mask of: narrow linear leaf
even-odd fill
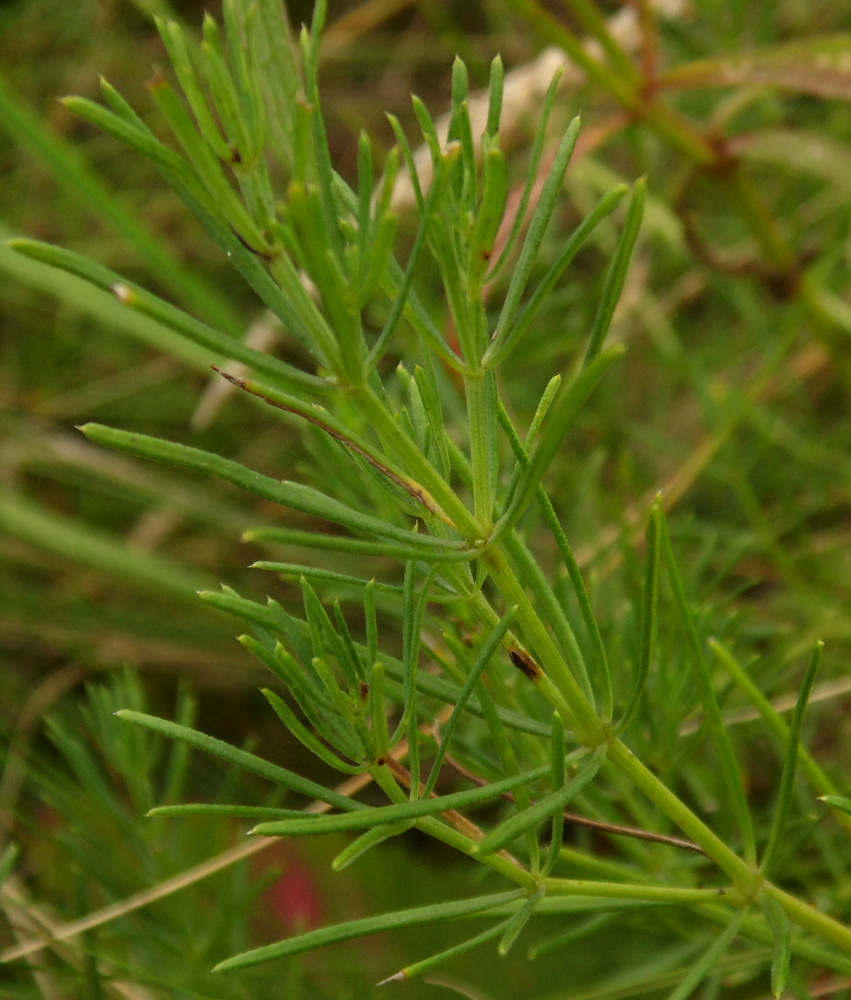
[[[233,818],[262,819],[287,818],[303,815],[303,811],[269,807],[232,804],[202,803],[189,803],[185,804],[167,805],[154,807],[146,813],[146,817],[172,816],[228,816]]]
[[[496,136],[499,130],[500,121],[504,90],[504,65],[501,57],[498,53],[491,62],[489,78],[488,115],[486,129],[486,134],[492,137]]]
[[[328,550],[379,557],[392,557],[403,561],[414,560],[427,560],[431,562],[460,562],[469,561],[478,557],[479,550],[467,548],[466,542],[443,539],[445,552],[433,547],[418,547],[359,539],[337,534],[323,534],[283,528],[257,528],[247,530],[242,536],[244,541],[259,542],[270,542],[316,550]]]
[[[268,385],[221,372],[222,376],[232,384],[263,400],[272,406],[298,416],[321,429],[338,441],[348,450],[362,457],[388,479],[406,492],[431,513],[448,523],[449,518],[427,491],[418,483],[399,469],[378,450],[364,440],[355,438],[350,430],[331,415],[325,408],[298,398]]]
[[[365,534],[421,546],[443,548],[443,541],[435,537],[416,534],[357,511],[309,487],[287,481],[273,479],[220,456],[195,448],[136,433],[118,430],[94,423],[89,423],[78,428],[92,441],[141,457],[223,479],[261,498],[320,518]]]
[[[413,108],[421,131],[431,154],[433,166],[438,163],[442,154],[437,128],[423,101],[416,95],[412,95],[411,99]]]
[[[484,913],[506,904],[514,903],[525,894],[522,889],[463,900],[392,912],[319,929],[238,955],[219,963],[212,971],[221,972],[255,965],[268,961],[306,952],[322,946],[399,928],[427,925]]]
[[[593,779],[606,759],[606,746],[602,745],[584,759],[578,773],[562,787],[520,813],[515,814],[495,829],[476,845],[475,854],[482,855],[493,853],[503,848],[518,836],[552,817],[556,810],[563,810],[572,799]]]
[[[560,192],[562,181],[579,135],[579,119],[575,118],[568,127],[558,147],[533,216],[506,294],[504,302],[492,339],[492,347],[495,352],[510,334],[512,324],[539,252],[542,241]]]
[[[753,826],[741,775],[729,735],[725,726],[716,697],[709,668],[686,596],[673,551],[664,514],[660,507],[660,519],[662,552],[681,625],[684,632],[706,722],[717,752],[720,771],[721,794],[726,798],[727,805],[736,821],[743,840],[745,857],[752,862],[756,861],[756,850]]]
[[[359,283],[363,283],[363,272],[368,252],[368,240],[372,225],[371,202],[374,185],[373,160],[370,140],[366,132],[360,131],[358,138],[358,186],[357,191],[358,205],[356,214],[357,222],[357,241],[359,261]],[[384,198],[379,198],[378,205],[384,205]],[[397,149],[395,160],[397,164],[399,154]]]
[[[824,645],[820,640],[815,646],[802,682],[789,730],[787,749],[780,785],[777,804],[774,811],[771,829],[761,866],[762,872],[769,878],[779,853],[791,809],[799,755],[799,749],[802,727],[807,705],[821,662]]]
[[[667,996],[666,1000],[687,1000],[701,983],[710,973],[716,964],[736,937],[747,914],[747,910],[743,909],[736,914],[725,929],[705,952],[690,966],[686,975],[675,989]]]
[[[462,201],[468,211],[475,211],[478,194],[477,190],[478,182],[475,153],[468,105],[469,87],[469,80],[466,66],[457,54],[452,67],[451,106],[450,120],[447,138],[448,143],[455,141],[461,143],[463,168],[459,175],[463,178],[461,191]]]
[[[365,588],[364,599],[364,615],[365,621],[366,643],[364,650],[366,654],[366,663],[367,671],[371,670],[373,666],[377,661],[378,653],[378,631],[374,590],[375,592],[374,582],[370,581]]]
[[[448,444],[448,437],[439,389],[435,375],[432,353],[426,350],[426,367],[415,366],[413,375],[415,384],[422,402],[433,445],[437,453],[440,474],[445,480],[449,481],[451,466]]]
[[[143,120],[135,111],[129,103],[110,82],[101,76],[99,82],[102,95],[115,113],[129,124],[146,133],[153,134]]]
[[[266,606],[242,598],[226,588],[225,592],[213,591],[201,591],[198,596],[207,604],[273,631],[281,630],[280,609],[276,612],[273,601]],[[417,690],[446,704],[455,704],[460,694],[461,688],[443,678],[419,671],[417,679]],[[550,725],[522,713],[499,707],[497,711],[500,719],[507,728],[540,736],[549,737]],[[370,645],[356,645],[356,649],[364,655],[368,664],[375,664],[377,655],[377,631],[375,624],[374,603],[373,614],[369,613],[369,588],[367,588],[366,599],[368,635],[371,641]],[[402,681],[403,669],[401,662],[382,653],[381,662],[395,681]],[[484,715],[483,708],[474,694],[468,699],[466,711],[480,718]],[[293,619],[300,627],[305,624]]]
[[[224,333],[192,317],[179,308],[128,282],[116,273],[71,251],[35,240],[20,238],[11,240],[7,244],[15,251],[27,257],[81,278],[114,295],[121,304],[161,324],[190,342],[213,352],[207,363],[231,359],[243,362],[255,370],[281,381],[286,385],[313,392],[326,393],[332,389],[326,380],[302,371],[265,353],[250,348],[230,334]]]
[[[407,981],[415,979],[456,957],[469,952],[493,939],[501,934],[513,918],[503,921],[475,936],[434,955],[405,967],[398,972],[375,985],[382,986],[390,983]]]
[[[618,185],[607,193],[570,236],[561,252],[535,290],[522,313],[499,344],[492,342],[481,361],[486,365],[495,365],[504,361],[518,343],[550,296],[562,275],[601,221],[613,212],[629,189],[626,185]]]
[[[424,580],[419,584],[419,593],[415,602],[416,584],[416,565],[409,562],[406,566],[403,597],[403,656],[404,672],[403,677],[404,693],[403,710],[395,731],[391,738],[391,746],[395,745],[407,731],[411,717],[416,711],[417,679],[419,672],[419,659],[422,642],[422,632],[423,622],[437,567],[431,566]]]
[[[349,575],[302,565],[271,561],[259,561],[252,564],[250,568],[259,569],[278,573],[282,576],[300,578],[355,587],[359,590],[363,590],[369,581]],[[402,594],[402,588],[397,586],[376,581],[374,585],[376,591],[398,595]]]
[[[390,751],[390,739],[387,719],[388,715],[385,682],[385,666],[381,660],[370,660],[368,663],[370,712],[372,720],[372,729],[376,755],[377,759],[387,758]]]
[[[518,209],[503,251],[489,273],[489,280],[493,280],[506,264],[513,252],[522,227],[525,222],[528,205],[537,180],[545,142],[549,120],[557,99],[559,86],[564,71],[561,67],[553,76],[544,99],[536,132],[529,158],[526,180]]]
[[[189,163],[181,156],[158,141],[149,130],[140,130],[136,124],[94,102],[82,97],[69,96],[62,99],[61,103],[73,114],[85,120],[111,135],[127,146],[153,161],[160,167],[179,179],[197,197],[206,200],[205,193],[197,175]]]
[[[606,652],[580,569],[557,515],[543,485],[539,483],[535,491],[535,497],[545,522],[552,533],[564,565],[571,581],[594,654],[593,669],[602,690],[602,699],[606,721],[611,721],[613,714],[613,695],[611,677]],[[507,506],[511,505],[514,490],[522,472],[529,469],[530,462],[525,445],[520,439],[501,400],[498,408],[500,422],[507,435],[518,464],[516,471],[516,482],[509,486]],[[547,395],[551,388],[554,395],[562,381],[561,376],[555,376],[550,382],[540,402],[527,437],[527,444],[533,442],[539,426],[550,406],[553,397]]]
[[[422,797],[427,799],[434,790],[444,760],[457,726],[475,687],[485,668],[505,636],[514,618],[516,607],[511,607],[488,636],[479,653],[454,706],[452,714],[446,724]]]
[[[293,736],[315,756],[333,768],[347,774],[361,774],[365,769],[366,765],[359,766],[347,763],[327,747],[302,724],[283,699],[274,692],[268,689],[262,689],[262,693],[278,716]]]
[[[470,251],[468,271],[468,280],[471,288],[480,288],[491,258],[499,229],[503,219],[509,190],[508,167],[505,156],[497,145],[486,150],[483,157],[483,187],[481,203],[478,209],[474,229],[470,239]]]
[[[835,795],[824,795],[819,798],[826,803],[839,811],[851,816],[851,798]]]
[[[416,204],[418,211],[422,216],[424,201],[414,156],[409,142],[396,115],[387,113],[386,117],[392,128],[394,135],[408,174],[408,179],[413,190]]]
[[[539,942],[528,949],[528,959],[533,960],[574,943],[602,929],[618,918],[619,914],[617,912],[599,914],[581,922],[578,926],[572,927],[568,930]]]
[[[551,722],[551,781],[554,792],[564,787],[566,777],[564,744],[565,740],[564,721],[556,710],[553,714]],[[558,860],[562,845],[564,821],[564,810],[556,810],[553,814],[550,844],[542,873],[545,877],[550,874]]]
[[[789,734],[789,725],[768,699],[759,689],[751,677],[736,660],[728,649],[717,640],[710,640],[709,644],[719,663],[730,675],[740,689],[756,709],[768,727],[783,744],[788,744]],[[804,746],[799,744],[799,765],[806,774],[813,787],[825,797],[836,793],[836,787],[831,779]],[[851,823],[845,827],[851,832]]]
[[[612,347],[602,352],[572,380],[564,380],[557,391],[555,398],[543,421],[538,441],[529,457],[529,466],[519,482],[513,499],[497,523],[491,541],[500,538],[516,525],[534,497],[537,488],[570,429],[578,417],[584,403],[590,393],[609,368],[625,354],[623,347]]]
[[[635,183],[623,230],[605,280],[603,289],[591,333],[582,368],[587,368],[597,356],[601,350],[610,326],[613,315],[623,289],[630,261],[639,233],[643,216],[646,193],[646,178],[641,178]]]
[[[114,192],[85,159],[75,145],[47,127],[6,81],[0,81],[0,126],[6,130],[14,142],[47,168],[56,182],[70,197],[89,211],[95,211],[113,227],[141,257],[148,269],[186,305],[233,332],[239,331],[242,324],[230,301],[209,281],[182,265],[163,240],[153,233],[125,203],[121,192]],[[124,107],[122,114],[144,130],[144,126],[122,98],[103,80],[103,92],[114,100],[113,109]]]
[[[788,982],[792,952],[791,933],[791,923],[786,913],[776,900],[767,896],[763,896],[760,902],[764,913],[774,935],[774,949],[771,968],[771,986],[773,995],[778,1000],[784,992]]]
[[[545,898],[545,890],[543,887],[533,894],[524,905],[508,922],[498,947],[498,953],[502,958],[508,953],[540,903]]]
[[[628,726],[638,707],[644,692],[654,658],[657,634],[659,580],[661,556],[661,529],[660,525],[661,511],[660,499],[657,497],[651,509],[646,536],[646,564],[641,623],[641,648],[639,665],[631,697],[623,716],[615,732],[623,732]]]
[[[258,824],[251,832],[263,836],[300,836],[324,834],[369,828],[390,823],[394,824],[436,815],[451,810],[461,810],[492,801],[517,788],[546,776],[549,772],[549,764],[536,769],[460,792],[385,806],[372,807],[342,814],[310,816]]]
[[[331,868],[337,872],[344,870],[370,850],[389,839],[401,835],[411,828],[414,822],[410,821],[370,829],[366,831],[340,852],[331,863]]]
[[[381,332],[370,351],[366,364],[368,368],[374,368],[386,350],[402,316],[407,310],[419,312],[422,308],[411,292],[411,287],[428,240],[429,230],[437,208],[441,204],[451,172],[460,152],[455,146],[440,157],[435,170],[432,185],[420,211],[420,222],[414,244],[403,273],[394,257],[388,257],[386,272],[394,281],[393,294],[393,304]],[[437,332],[432,333],[433,325],[428,321],[421,328],[431,346],[442,356],[451,357],[453,352],[447,347]]]
[[[272,763],[208,735],[173,722],[135,711],[125,709],[115,713],[118,717],[134,723],[167,738],[179,740],[197,749],[221,758],[231,765],[255,774],[307,797],[318,800],[347,811],[360,811],[369,809],[365,805]]]

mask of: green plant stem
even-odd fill
[[[789,893],[770,882],[765,882],[762,886],[762,891],[778,902],[792,921],[851,953],[851,929],[826,914],[822,913],[807,902]]]
[[[759,873],[738,856],[730,847],[708,827],[636,757],[620,739],[614,739],[610,742],[608,759],[633,781],[638,788],[652,801],[727,874],[736,886],[747,896],[751,897],[762,879]]]
[[[688,836],[703,848],[705,852],[730,878],[746,899],[754,899],[758,892],[764,892],[776,900],[794,922],[851,952],[851,929],[762,878],[760,872],[748,865],[694,814],[688,807],[642,764],[620,740],[614,739],[609,744],[608,759],[624,773]]]

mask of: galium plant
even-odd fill
[[[532,196],[558,94],[555,80],[544,101],[520,209],[507,220],[508,167],[498,139],[504,70],[498,57],[491,66],[487,123],[481,139],[472,132],[465,65],[453,67],[451,123],[445,144],[423,103],[413,102],[434,175],[427,189],[420,185],[409,140],[392,117],[397,144],[378,173],[368,137],[359,140],[357,184],[351,187],[334,168],[322,120],[317,55],[327,4],[317,2],[311,26],[294,46],[275,0],[224,3],[224,31],[208,16],[199,48],[171,21],[159,24],[181,93],[160,73],[149,88],[180,149],[161,143],[113,87],[102,84],[107,107],[71,97],[66,106],[152,160],[303,352],[303,365],[264,353],[76,254],[29,240],[14,240],[17,251],[83,278],[217,359],[217,371],[270,415],[307,427],[328,489],[271,477],[208,451],[90,422],[81,429],[92,442],[220,479],[309,520],[310,527],[265,527],[249,533],[253,541],[334,554],[349,573],[305,563],[264,560],[256,566],[298,582],[303,609],[243,598],[227,587],[202,598],[249,623],[240,641],[284,686],[263,693],[290,733],[344,779],[338,788],[301,775],[183,725],[130,709],[118,714],[129,722],[222,758],[322,807],[306,809],[195,803],[154,807],[154,814],[225,814],[259,820],[251,833],[272,838],[348,832],[353,838],[333,863],[337,870],[413,827],[457,850],[498,882],[490,891],[320,928],[224,959],[217,969],[238,969],[383,930],[477,917],[489,926],[389,976],[407,980],[489,941],[506,954],[534,916],[567,926],[536,950],[565,945],[607,922],[653,911],[694,944],[691,963],[670,997],[687,997],[738,948],[751,967],[769,968],[776,997],[799,968],[851,972],[851,929],[780,885],[785,837],[803,823],[795,792],[799,768],[847,827],[848,802],[801,746],[802,721],[822,654],[814,648],[789,726],[775,713],[725,646],[707,644],[679,571],[660,502],[648,511],[643,592],[629,656],[610,661],[591,599],[553,503],[547,472],[623,349],[605,342],[641,225],[645,182],[613,188],[576,228],[541,275],[538,259],[580,129],[574,120],[560,137],[540,192]],[[527,426],[518,428],[500,388],[543,306],[597,225],[625,204],[623,220],[584,350],[552,375]],[[660,633],[676,635],[676,654],[665,667],[668,684],[693,688],[717,762],[719,809],[710,826],[692,805],[686,782],[664,781],[636,755],[654,711]],[[753,813],[722,713],[714,668],[719,665],[754,702],[786,752],[770,822]],[[397,259],[393,191],[403,166],[414,189],[420,225],[404,264]],[[572,589],[567,598],[541,566],[521,531],[535,516],[550,533]],[[565,839],[565,822],[594,827],[624,854],[615,861]],[[415,287],[424,272],[438,275],[448,315],[438,323]],[[366,560],[394,561],[385,581],[356,568]],[[379,788],[388,804],[368,804],[356,796],[369,783]],[[450,432],[449,413],[465,415],[463,437]],[[452,773],[473,786],[453,791]],[[469,815],[488,805],[487,822]],[[242,364],[238,375],[221,358]]]

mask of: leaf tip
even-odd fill
[[[395,982],[404,982],[408,977],[406,970],[403,969],[393,975],[377,983],[376,986],[383,986]]]

